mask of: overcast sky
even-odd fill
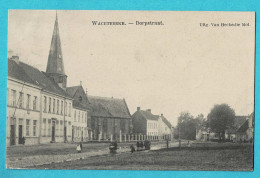
[[[88,89],[88,95],[102,96],[120,98],[125,98],[132,115],[140,105],[141,109],[151,109],[154,114],[164,114],[172,124],[176,125],[178,115],[183,111],[187,111],[196,116],[201,113],[207,116],[214,104],[227,103],[234,109],[237,115],[248,115],[253,111],[254,99],[254,17],[254,13],[222,12],[206,12],[202,13],[194,12],[110,11],[58,11],[58,18],[65,72],[68,76],[68,86],[78,85],[83,81],[83,87]],[[11,10],[9,14],[8,49],[13,51],[19,55],[21,60],[34,66],[43,71],[46,69],[51,40],[55,19],[55,11]],[[137,21],[163,21],[164,26],[138,26],[134,25],[114,26],[92,26],[92,20],[103,21],[121,21],[133,23]],[[250,22],[250,27],[200,27],[202,22],[209,23],[239,23]]]

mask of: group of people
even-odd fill
[[[136,145],[137,149],[137,151],[148,150],[150,150],[151,142],[148,140],[143,141],[145,142],[141,141],[137,141]],[[131,152],[132,154],[135,150],[135,148],[133,144],[129,147],[131,148]]]

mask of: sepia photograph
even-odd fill
[[[70,170],[172,170],[221,171],[254,171],[254,158],[255,98],[254,94],[255,78],[255,12],[217,11],[130,11],[108,10],[8,10],[8,50],[7,69],[6,144],[6,169],[47,169]]]

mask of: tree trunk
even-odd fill
[[[223,141],[224,143],[225,141],[225,129],[222,133]]]

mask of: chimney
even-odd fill
[[[80,86],[82,86],[82,81],[80,81]]]
[[[161,116],[163,116],[163,113],[161,113]]]
[[[139,107],[137,107],[137,111],[140,111],[141,108]]]
[[[151,109],[150,109],[145,110],[151,113]]]
[[[12,56],[11,59],[14,60],[18,65],[19,63],[19,56]]]

